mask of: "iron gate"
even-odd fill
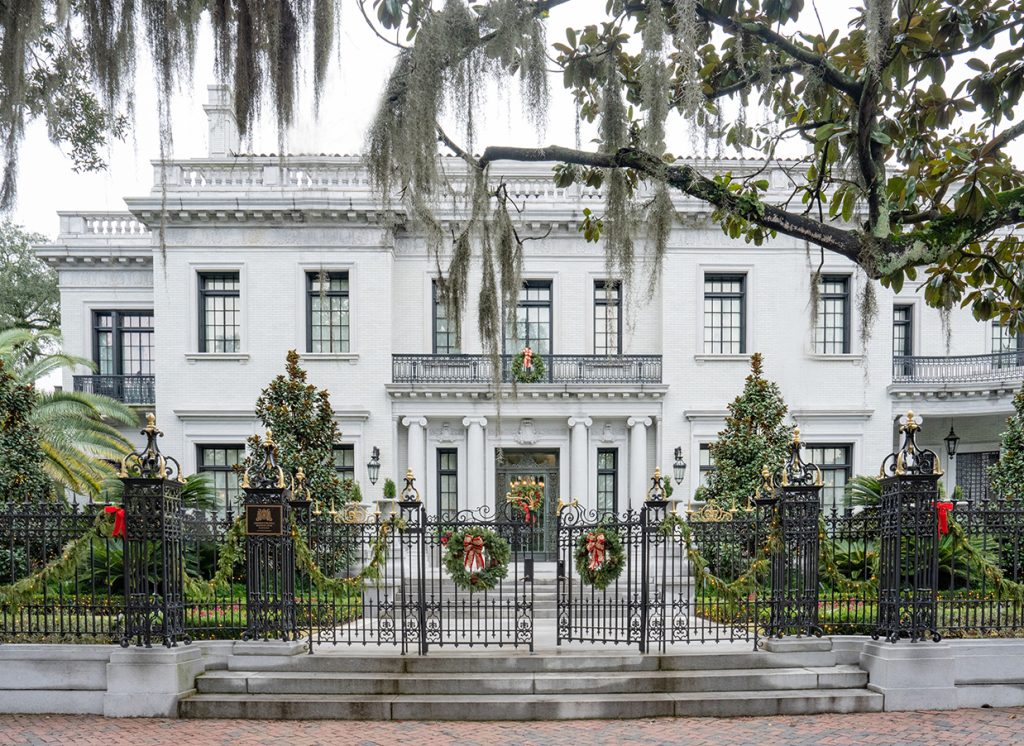
[[[762,550],[761,522],[756,511],[709,513],[682,518],[650,503],[638,511],[631,510],[621,514],[601,513],[574,505],[563,506],[558,515],[558,548],[557,643],[603,643],[637,645],[641,652],[662,651],[671,643],[738,641],[758,642],[761,608],[756,592],[741,596],[715,588],[702,577],[706,575],[733,580],[748,572]],[[587,570],[592,557],[587,547],[599,538],[606,546],[610,533],[619,540],[623,567],[603,589],[589,580]],[[698,549],[706,565],[698,568],[690,560],[690,548]]]
[[[319,644],[395,646],[402,652],[426,653],[431,647],[485,646],[534,647],[533,602],[533,546],[537,543],[536,527],[521,521],[494,517],[488,509],[428,517],[422,505],[400,507],[395,515],[368,514],[361,506],[347,506],[342,512],[310,514],[305,535],[316,566],[329,580],[330,588],[314,583],[308,567],[300,566],[300,599],[311,651]],[[471,532],[475,529],[487,529],[508,542],[510,553],[507,575],[492,588],[478,590],[455,586],[443,566],[451,535]]]

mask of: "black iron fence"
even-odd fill
[[[1024,349],[980,355],[960,356],[893,356],[893,383],[966,383],[1000,381],[1021,378],[1024,373]]]
[[[544,374],[539,383],[570,384],[660,384],[662,380],[662,357],[658,355],[550,355],[543,358]],[[494,379],[493,362],[489,356],[461,354],[447,355],[417,355],[397,354],[392,356],[392,382],[397,383],[446,383],[491,384]],[[513,381],[512,368],[513,355],[500,355],[501,380],[507,383]]]
[[[77,375],[72,378],[74,391],[104,395],[126,404],[135,405],[153,405],[155,401],[155,376],[151,375]]]

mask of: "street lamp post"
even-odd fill
[[[681,446],[677,446],[674,450],[673,477],[677,485],[681,484],[684,478],[687,466],[682,455],[683,450]]]
[[[949,433],[944,439],[948,458],[947,465],[947,489],[948,497],[951,498],[952,494],[949,487],[951,467],[956,456],[958,448],[958,444],[960,439],[956,434],[951,423],[951,427]]]

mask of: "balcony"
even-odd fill
[[[588,355],[550,355],[543,358],[545,369],[544,379],[540,383],[568,385],[629,385],[662,384],[662,357],[658,355],[630,355],[610,356]],[[492,361],[487,355],[392,355],[392,382],[398,384],[469,384],[488,385],[494,381]],[[503,355],[500,359],[502,382],[512,383],[511,364],[513,356]]]
[[[75,392],[83,392],[103,395],[129,405],[153,405],[155,401],[155,376],[151,375],[75,375],[73,379],[73,387]]]
[[[893,356],[893,384],[956,384],[1001,383],[1014,380],[1019,381],[1024,375],[1024,350],[981,355],[963,356]]]

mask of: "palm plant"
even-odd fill
[[[51,391],[38,393],[37,402],[29,417],[31,424],[38,428],[44,456],[43,469],[58,487],[94,497],[99,494],[104,481],[115,473],[112,464],[131,450],[131,445],[116,429],[115,424],[138,425],[138,416],[130,407],[104,396],[85,392]],[[32,385],[41,378],[56,370],[79,365],[95,369],[94,364],[89,360],[55,351],[60,340],[56,334],[23,329],[11,329],[0,332],[0,358],[23,385]]]

